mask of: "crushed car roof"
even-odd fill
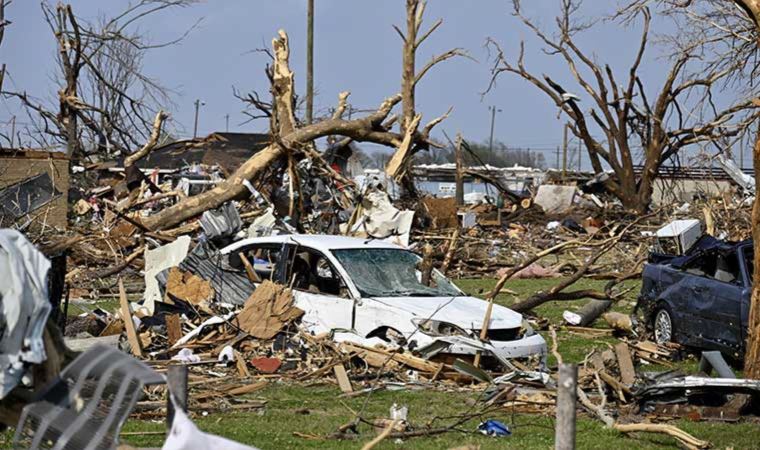
[[[373,248],[404,249],[403,247],[378,239],[349,237],[345,236],[327,235],[316,235],[292,234],[290,235],[277,235],[264,237],[244,239],[233,244],[223,249],[222,253],[228,253],[244,246],[255,244],[276,244],[289,243],[298,244],[319,250],[324,252],[334,250],[344,249]]]

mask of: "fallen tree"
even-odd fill
[[[430,137],[431,130],[447,116],[435,118],[420,129],[395,132],[391,128],[398,118],[391,115],[393,108],[403,100],[403,95],[397,94],[385,99],[376,111],[362,118],[347,120],[342,118],[349,92],[340,93],[337,108],[331,117],[308,125],[300,125],[295,118],[293,110],[294,98],[293,74],[289,66],[290,51],[287,34],[282,30],[272,43],[273,64],[269,74],[273,99],[271,104],[266,104],[267,112],[271,118],[272,142],[242,165],[226,180],[208,191],[186,199],[142,221],[145,228],[155,231],[173,227],[208,210],[216,208],[231,200],[245,200],[250,194],[251,182],[264,172],[285,158],[319,158],[318,154],[310,148],[313,141],[326,136],[340,136],[357,141],[371,142],[401,149],[413,146],[425,147],[438,145]],[[422,76],[427,69],[417,75]],[[262,102],[257,107],[264,107]]]

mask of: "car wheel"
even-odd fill
[[[667,307],[664,307],[657,310],[653,320],[653,327],[655,342],[658,344],[664,344],[673,341],[674,335],[674,328],[671,313]]]

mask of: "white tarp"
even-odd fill
[[[180,236],[173,242],[152,250],[145,251],[145,268],[144,275],[145,283],[144,302],[142,306],[146,308],[148,315],[152,315],[155,310],[155,302],[164,300],[156,277],[162,271],[179,265],[187,256],[191,240],[190,236]]]
[[[256,448],[241,444],[231,440],[217,436],[202,432],[187,416],[175,403],[175,413],[170,432],[161,450],[257,450]]]
[[[382,190],[370,188],[363,196],[362,205],[362,214],[351,229],[351,234],[355,236],[365,236],[384,240],[401,246],[408,247],[411,227],[415,211],[402,211],[393,206],[387,193]]]
[[[25,372],[27,364],[39,364],[46,359],[43,336],[46,321],[51,310],[47,285],[47,274],[50,268],[50,262],[19,231],[4,229],[0,231],[0,273],[4,279],[0,283],[0,329],[2,333],[0,340],[0,398],[4,398],[20,381]]]

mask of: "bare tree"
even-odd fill
[[[163,43],[152,43],[134,30],[140,22],[149,16],[172,7],[181,7],[191,4],[195,0],[139,0],[111,18],[102,18],[98,24],[85,23],[75,15],[70,5],[60,3],[54,7],[47,3],[42,3],[42,11],[57,44],[60,85],[56,108],[23,92],[1,91],[5,95],[17,98],[36,121],[38,133],[48,137],[52,143],[64,144],[69,157],[76,161],[108,149],[128,153],[150,137],[154,116],[169,100],[166,89],[142,73],[142,59],[146,51],[176,43],[184,37],[187,33],[172,41]]]
[[[0,0],[0,46],[3,40],[5,31],[5,27],[11,23],[5,19],[5,8],[12,2],[9,0]],[[5,74],[6,68],[6,64],[4,63],[0,65],[0,91],[2,91],[3,82]]]
[[[402,113],[400,123],[401,134],[411,137],[406,141],[415,145],[401,145],[388,163],[386,171],[390,176],[401,182],[408,192],[414,192],[414,186],[412,181],[407,175],[407,170],[412,156],[419,150],[427,149],[426,140],[411,139],[416,133],[421,119],[416,112],[416,86],[433,66],[456,56],[468,56],[461,48],[455,48],[434,56],[418,71],[416,67],[416,54],[418,49],[428,37],[442,25],[443,20],[439,19],[426,31],[421,31],[426,4],[425,0],[406,0],[406,33],[394,24],[394,28],[403,41],[401,89],[402,101]],[[431,123],[420,132],[424,135],[428,135],[431,128],[448,116],[450,111]]]
[[[647,6],[633,10],[619,20],[640,20],[642,26],[640,38],[634,59],[625,77],[619,77],[609,65],[602,65],[576,44],[575,36],[593,26],[575,20],[581,5],[581,0],[560,0],[560,13],[556,20],[557,33],[555,38],[543,30],[524,14],[519,0],[513,0],[514,15],[544,43],[546,53],[563,59],[574,81],[591,100],[591,108],[586,113],[581,109],[579,97],[547,75],[538,76],[528,70],[525,63],[525,46],[521,42],[519,56],[515,62],[510,61],[498,43],[489,38],[488,44],[496,53],[490,90],[500,74],[506,72],[516,74],[544,92],[571,121],[571,130],[584,144],[595,172],[600,174],[610,167],[615,174],[604,181],[605,187],[629,209],[642,212],[650,206],[654,182],[661,166],[685,147],[694,144],[716,142],[741,134],[758,116],[751,100],[740,100],[724,108],[718,108],[713,101],[713,89],[731,73],[731,69],[714,67],[707,71],[688,71],[689,63],[699,59],[704,41],[680,47],[673,56],[664,81],[650,101],[639,73],[650,39],[651,14]],[[641,146],[643,156],[641,172],[637,174],[634,148]]]
[[[756,86],[754,79],[758,72],[760,51],[760,0],[661,0],[657,2],[669,13],[681,17],[685,25],[680,27],[677,41],[679,45],[690,42],[696,42],[703,51],[702,56],[706,70],[726,71],[726,84],[747,96],[757,98]],[[744,368],[744,378],[760,379],[760,196],[756,196],[752,212],[752,233],[754,244],[753,286],[748,321],[748,335],[745,349]],[[760,131],[759,129],[753,151],[753,159],[755,178],[760,180]],[[649,5],[650,0],[633,0],[622,12],[629,14],[635,14]]]

